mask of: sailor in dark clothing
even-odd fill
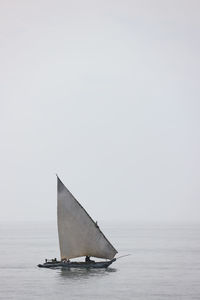
[[[88,256],[85,257],[85,262],[88,262],[86,263],[90,262],[90,257]]]
[[[89,259],[91,258],[88,256],[86,256],[85,261],[87,263],[95,263],[95,261]]]

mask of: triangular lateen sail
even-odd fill
[[[116,255],[117,251],[106,238],[97,225],[91,218],[85,210],[69,191],[57,176],[57,214],[58,230],[60,247],[61,259],[67,259],[79,257],[84,256],[91,256],[101,258],[112,259]]]

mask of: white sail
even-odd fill
[[[58,230],[60,247],[61,259],[67,259],[79,257],[84,256],[92,256],[94,257],[112,259],[117,252],[115,249],[100,230],[96,223],[94,222],[85,210],[74,197],[65,186],[57,176],[57,214]]]

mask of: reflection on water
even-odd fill
[[[107,276],[111,273],[113,273],[117,271],[117,269],[113,268],[101,269],[83,268],[73,268],[67,269],[61,268],[63,269],[57,270],[58,275],[65,279],[71,279],[76,280],[85,279],[89,279],[90,277]]]

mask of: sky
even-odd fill
[[[100,221],[167,222],[199,222],[200,218],[200,116],[200,20],[199,16],[200,2],[193,0],[122,0],[70,0],[28,0],[0,0],[0,178],[0,221],[43,221],[56,220],[56,173],[93,218]]]

